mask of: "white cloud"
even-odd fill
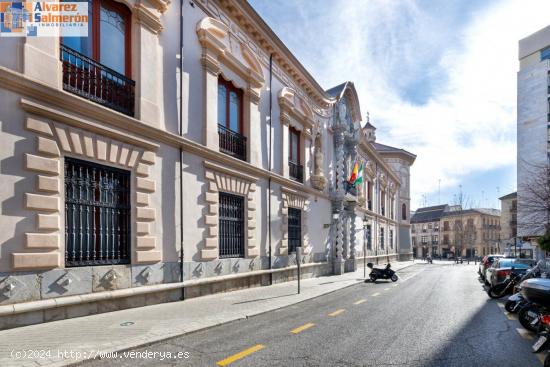
[[[423,193],[435,196],[440,178],[442,191],[466,183],[475,174],[505,167],[515,171],[516,151],[516,74],[518,69],[517,50],[518,40],[550,24],[550,0],[509,0],[465,3],[461,0],[434,2],[415,0],[388,1],[384,0],[348,0],[316,2],[316,7],[290,0],[284,5],[273,3],[265,4],[268,21],[310,72],[327,88],[348,80],[353,81],[358,91],[363,115],[368,110],[378,130],[378,140],[383,143],[404,148],[418,155],[412,171],[412,204],[417,204]],[[429,99],[422,105],[413,104],[403,97],[403,90],[411,91],[411,85],[429,89]],[[513,188],[516,182],[494,182],[494,186]]]

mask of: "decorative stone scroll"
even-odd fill
[[[309,201],[307,195],[298,192],[284,187],[281,187],[281,198],[282,202],[281,211],[281,229],[282,235],[280,245],[278,251],[278,255],[288,255],[288,208],[295,208],[301,210],[301,223],[302,245],[302,250],[304,254],[309,254],[311,251],[311,247],[309,243],[309,237],[308,233],[307,220],[309,208]]]
[[[241,173],[209,161],[204,161],[205,173],[207,188],[205,192],[205,201],[208,208],[207,213],[204,218],[204,222],[206,226],[203,249],[201,251],[201,259],[206,261],[217,259],[219,255],[218,241],[219,205],[219,192],[223,192],[230,193],[244,197],[246,205],[246,225],[245,248],[245,256],[248,258],[253,258],[260,255],[260,250],[255,236],[256,228],[256,184],[258,178]]]
[[[134,224],[136,231],[136,240],[132,259],[132,263],[149,263],[161,261],[161,250],[157,249],[156,237],[151,235],[151,226],[156,216],[155,208],[150,207],[150,194],[156,191],[156,183],[150,176],[151,167],[155,164],[156,153],[151,151],[79,129],[53,123],[39,117],[29,116],[26,121],[26,129],[36,134],[36,151],[25,155],[25,168],[35,173],[37,185],[36,190],[25,194],[24,203],[28,210],[36,212],[36,232],[25,233],[25,247],[28,251],[21,253],[12,253],[13,270],[56,268],[62,266],[62,219],[63,207],[62,186],[64,181],[63,158],[65,154],[83,159],[131,170],[135,179],[135,195],[131,202],[135,210]]]

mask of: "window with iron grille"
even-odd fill
[[[394,246],[393,239],[393,230],[390,229],[389,234],[389,240],[390,248],[392,248],[392,250]]]
[[[66,266],[79,266],[130,263],[130,172],[71,158],[65,158],[65,241],[66,247],[65,254]]]
[[[288,243],[289,253],[296,252],[296,247],[301,246],[301,210],[294,208],[288,208]]]
[[[244,197],[226,193],[219,193],[219,258],[229,258],[244,257],[245,242],[244,231],[244,215],[245,217]]]
[[[384,234],[384,228],[380,228],[380,246],[383,250],[384,248],[385,243]]]

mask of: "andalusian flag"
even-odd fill
[[[356,161],[353,168],[351,175],[348,181],[351,185],[354,185],[361,184],[363,180],[363,164],[359,165],[360,164]]]

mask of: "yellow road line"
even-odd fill
[[[359,300],[355,302],[354,301],[354,305],[358,305],[363,303],[366,302],[366,299],[362,299],[360,300]]]
[[[379,296],[381,294],[378,292],[371,295],[373,297]]]
[[[522,338],[529,340],[533,340],[534,338],[534,336],[527,330],[523,328],[516,328],[517,332],[519,333]]]
[[[261,344],[257,344],[257,345],[242,351],[227,358],[217,362],[216,364],[219,366],[226,366],[253,353],[258,351],[264,348],[265,346]]]
[[[546,356],[546,353],[542,352],[535,354],[541,363],[544,364]]]
[[[329,316],[333,317],[338,315],[344,312],[346,310],[344,309],[340,309],[338,310],[337,310],[333,312],[328,314],[328,316]]]
[[[384,288],[384,291],[386,291],[390,290],[390,288]]]
[[[396,287],[400,284],[398,283],[392,285],[395,287]]]
[[[498,306],[502,308],[503,308],[506,306],[502,303],[497,303]]]
[[[301,332],[314,326],[316,324],[311,323],[307,323],[303,325],[292,330],[291,329],[291,333],[296,334],[300,333]]]

